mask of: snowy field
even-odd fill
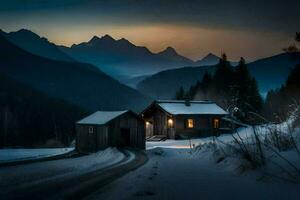
[[[284,200],[295,199],[300,199],[300,185],[285,180],[267,177],[261,170],[255,170],[241,171],[234,159],[225,159],[217,164],[214,154],[212,142],[216,139],[211,137],[209,138],[186,140],[168,140],[160,142],[147,142],[146,147],[149,160],[145,165],[110,184],[100,189],[85,199],[104,199],[108,200],[123,199],[170,199],[175,200],[180,199],[243,199],[247,200],[260,199]],[[288,159],[294,162],[300,167],[300,156],[293,150],[281,153]],[[238,132],[240,137],[247,140],[253,136],[253,130],[250,126],[246,128],[240,128]],[[280,128],[284,131],[289,127],[281,123],[280,127],[276,125],[261,126],[257,129],[262,135],[267,133],[270,128]],[[223,143],[229,143],[234,140],[231,134],[218,137],[217,140]],[[300,130],[296,129],[297,134],[300,135]],[[274,170],[267,165],[266,169]],[[274,160],[278,159],[275,155]]]
[[[67,153],[74,150],[74,148],[43,148],[39,149],[0,149],[0,163],[4,163],[17,161],[26,160],[38,159],[43,158],[55,156]]]
[[[38,184],[39,182],[60,180],[64,178],[69,177],[75,176],[87,173],[93,171],[103,169],[110,166],[118,163],[124,159],[126,156],[115,148],[109,148],[102,151],[85,156],[74,158],[63,159],[43,162],[29,164],[25,165],[21,165],[9,167],[4,167],[0,168],[0,190],[4,191],[12,189],[19,185],[25,184],[30,185]]]

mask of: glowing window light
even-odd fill
[[[187,127],[190,128],[194,128],[194,120],[192,119],[188,119],[187,122]]]
[[[219,128],[220,124],[220,123],[219,119],[214,119],[213,123],[214,127],[215,128]]]

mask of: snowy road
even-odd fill
[[[223,164],[217,164],[211,160],[211,156],[204,152],[196,152],[191,155],[189,149],[179,148],[155,148],[147,151],[149,161],[145,165],[134,171],[127,174],[120,179],[100,189],[96,192],[88,197],[89,200],[98,199],[114,200],[131,199],[164,199],[168,200],[185,199],[247,199],[251,200],[256,199],[276,199],[281,200],[296,199],[300,199],[300,189],[299,185],[283,182],[266,182],[257,180],[257,174],[245,173],[247,174],[239,174],[227,165]]]
[[[41,198],[46,199],[52,199],[63,198],[64,193],[67,195],[72,194],[77,191],[83,191],[86,185],[93,185],[102,181],[102,176],[106,174],[108,180],[112,174],[109,170],[121,168],[126,165],[129,165],[136,160],[136,154],[126,150],[126,155],[114,148],[109,148],[109,149],[85,156],[81,157],[57,160],[10,167],[4,167],[0,168],[0,198],[5,197],[5,199],[24,198],[33,198],[37,199]]]

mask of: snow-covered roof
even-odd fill
[[[115,118],[129,111],[125,110],[123,111],[98,111],[88,116],[77,122],[77,124],[90,124],[101,125],[105,124]]]
[[[155,102],[158,105],[164,110],[169,113],[174,115],[193,114],[205,114],[212,115],[210,114],[221,115],[225,115],[229,114],[215,103],[211,101],[189,101],[189,105],[187,105],[185,101],[175,100],[159,100]]]

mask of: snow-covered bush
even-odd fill
[[[289,120],[280,124],[267,124],[258,126],[254,126],[236,130],[236,132],[232,134],[232,141],[225,141],[216,137],[212,146],[214,161],[217,163],[230,160],[231,165],[235,165],[238,170],[243,171],[253,169],[261,170],[265,176],[275,177],[281,179],[288,180],[294,182],[300,183],[300,153],[298,147],[300,143],[300,128],[293,129],[295,120]],[[248,134],[245,133],[247,129]]]
[[[275,148],[279,151],[285,151],[289,150],[293,148],[297,148],[296,143],[293,138],[292,133],[288,133],[280,131],[278,128],[273,128],[275,129],[270,129],[268,134],[265,135],[264,142],[267,145],[269,145]]]
[[[220,140],[216,140],[217,147],[216,148],[214,154],[215,160],[218,161],[222,160],[229,157],[234,158],[241,161],[239,167],[244,168],[248,168],[255,169],[264,165],[265,163],[265,158],[261,140],[254,127],[253,131],[253,135],[251,137],[247,137],[247,138],[242,137],[238,131],[233,134],[232,133],[233,140],[230,142],[225,143]]]

